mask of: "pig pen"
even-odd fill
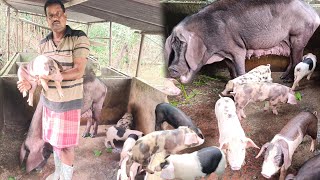
[[[91,179],[99,180],[106,179],[116,179],[118,165],[120,158],[120,150],[114,149],[112,153],[105,147],[104,142],[106,136],[105,129],[116,123],[121,118],[124,113],[128,111],[132,112],[136,129],[142,131],[146,134],[153,131],[155,118],[154,113],[155,106],[159,103],[167,101],[167,95],[140,79],[130,77],[123,73],[111,68],[102,68],[99,77],[106,85],[108,89],[102,112],[102,121],[99,122],[98,135],[94,138],[84,138],[80,137],[79,145],[75,151],[76,154],[74,168],[75,166],[73,179],[78,179],[82,180]],[[44,179],[54,171],[53,155],[49,158],[46,166],[40,170],[35,170],[29,173],[25,173],[25,168],[19,166],[19,154],[21,145],[25,138],[36,106],[32,107],[28,106],[26,101],[18,91],[16,87],[16,83],[18,79],[16,74],[19,63],[27,62],[36,56],[36,54],[24,53],[17,53],[14,57],[0,72],[0,163],[0,179],[8,179],[13,176],[16,179]],[[80,136],[85,129],[86,119],[81,119]],[[36,89],[34,104],[38,104],[40,89]],[[89,65],[95,62],[89,61]],[[118,143],[118,146],[122,144]]]
[[[230,78],[229,73],[224,63],[219,63],[205,66],[201,72],[194,80],[192,84],[183,86],[187,95],[181,95],[174,97],[169,97],[169,101],[174,104],[188,115],[197,125],[202,131],[205,137],[205,143],[198,147],[186,150],[183,152],[191,152],[209,146],[219,146],[219,134],[217,120],[214,111],[215,103],[219,98],[218,94],[223,91],[227,82]],[[248,117],[240,122],[248,138],[250,138],[260,147],[267,142],[271,141],[275,134],[279,133],[285,124],[293,117],[303,110],[308,110],[312,112],[317,111],[319,119],[320,105],[320,99],[319,95],[320,89],[320,68],[317,68],[312,76],[310,82],[305,79],[300,81],[300,87],[295,89],[302,94],[302,100],[298,101],[298,105],[282,104],[278,107],[279,115],[274,115],[271,110],[267,111],[263,110],[264,102],[254,103],[250,103],[245,108],[245,112]],[[232,171],[229,164],[221,179],[245,180],[250,179],[266,179],[261,174],[261,170],[263,159],[263,155],[257,159],[255,157],[258,153],[260,149],[248,148],[246,153],[245,164],[239,171]],[[317,150],[313,153],[309,151],[311,142],[311,136],[306,136],[295,152],[293,157],[292,164],[288,171],[290,173],[295,173],[301,167],[304,162],[319,152],[319,144]],[[293,83],[283,83],[280,77],[282,72],[272,72],[273,82],[279,83],[291,87]],[[274,180],[280,178],[278,173],[270,179]],[[210,175],[208,180],[216,179],[215,175]],[[318,140],[319,138],[319,129],[318,131]]]

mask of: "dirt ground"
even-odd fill
[[[278,109],[279,115],[274,115],[271,111],[263,112],[263,103],[251,103],[244,109],[247,116],[241,123],[248,137],[250,138],[260,147],[265,143],[271,140],[274,135],[278,133],[288,120],[298,114],[300,111],[307,110],[320,112],[319,104],[320,100],[319,92],[320,88],[320,73],[316,72],[308,82],[305,78],[301,81],[300,86],[297,90],[302,93],[302,100],[296,105],[282,104]],[[183,152],[191,152],[207,146],[219,146],[218,139],[219,135],[216,118],[214,112],[214,105],[218,98],[218,94],[223,90],[228,78],[228,73],[224,70],[217,73],[215,77],[209,79],[203,76],[199,76],[195,79],[193,84],[185,86],[188,101],[184,95],[169,98],[170,101],[176,104],[183,111],[194,120],[205,136],[206,139],[204,144],[197,148],[189,149]],[[108,152],[104,144],[106,125],[100,125],[97,138],[80,138],[79,146],[76,149],[75,170],[73,179],[82,180],[92,179],[97,180],[112,180],[116,179],[120,150],[115,150],[111,153]],[[54,169],[53,156],[50,157],[46,166],[40,171],[33,171],[27,175],[22,167],[20,169],[18,158],[19,150],[21,144],[25,137],[25,130],[14,129],[14,133],[8,132],[0,136],[0,149],[1,157],[5,157],[0,160],[0,179],[6,180],[10,178],[32,180],[45,179]],[[246,164],[242,167],[240,171],[231,171],[229,165],[221,179],[245,180],[250,179],[266,179],[260,175],[263,158],[254,159],[259,150],[252,148],[248,148],[246,158]],[[304,162],[315,154],[309,151],[311,138],[307,136],[295,152],[289,172],[295,173]],[[272,76],[275,82],[281,82],[279,78],[280,73],[273,73]],[[95,151],[101,151],[101,155],[95,155]],[[216,178],[213,175],[206,179],[211,180]],[[85,126],[81,126],[81,134],[84,130]],[[278,179],[278,174],[271,178]],[[193,98],[190,94],[196,94]],[[292,84],[286,84],[288,87]],[[192,89],[194,93],[191,93]]]
[[[264,102],[252,103],[245,107],[245,112],[248,117],[240,122],[246,134],[246,136],[250,138],[260,147],[264,144],[272,139],[282,128],[289,120],[300,112],[306,110],[320,112],[320,99],[319,94],[320,86],[319,82],[320,78],[320,72],[315,72],[310,81],[303,79],[300,83],[300,87],[296,88],[302,95],[302,100],[298,102],[298,105],[281,104],[278,108],[279,115],[275,115],[270,111],[263,111]],[[188,95],[192,94],[191,90],[196,90],[197,95],[187,101],[185,99],[183,95],[174,98],[170,98],[171,102],[179,102],[178,107],[191,117],[202,131],[206,138],[205,143],[196,149],[209,146],[220,146],[218,141],[219,135],[217,121],[214,112],[215,103],[219,98],[218,94],[224,89],[227,79],[220,77],[228,77],[228,73],[224,70],[216,74],[218,78],[215,80],[207,81],[206,84],[201,83],[201,78],[199,77],[193,81],[193,84],[185,87],[187,94]],[[221,179],[231,179],[236,180],[241,179],[245,180],[252,179],[266,179],[260,174],[263,160],[263,157],[255,158],[259,151],[258,149],[253,148],[249,148],[246,155],[245,164],[239,171],[232,171],[229,165]],[[304,162],[315,154],[309,151],[311,140],[310,136],[306,136],[295,152],[293,158],[292,164],[289,170],[289,173],[295,173],[301,166]],[[273,82],[284,84],[280,78],[281,73],[276,73],[272,73]],[[275,174],[271,179],[278,179],[279,174]],[[208,178],[208,180],[215,179],[213,175]],[[293,84],[287,82],[285,85],[290,86]]]

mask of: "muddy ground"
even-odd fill
[[[300,111],[307,110],[320,112],[320,97],[319,93],[320,89],[320,73],[316,72],[309,82],[305,79],[301,81],[300,86],[297,90],[302,93],[302,101],[297,105],[282,104],[278,109],[279,115],[274,115],[271,111],[263,112],[263,103],[251,103],[244,109],[247,116],[241,123],[247,135],[260,147],[265,143],[271,140],[274,135],[278,133],[288,120],[298,114]],[[208,76],[199,76],[194,80],[192,84],[185,86],[186,94],[183,93],[179,96],[168,98],[174,104],[175,104],[194,120],[206,137],[205,143],[199,147],[188,150],[184,152],[191,152],[207,146],[218,146],[218,132],[217,121],[214,112],[214,105],[218,98],[218,94],[223,90],[229,76],[225,69],[208,78]],[[113,153],[108,152],[104,144],[106,125],[100,125],[97,138],[80,138],[80,144],[76,149],[75,170],[73,179],[82,180],[92,179],[97,180],[115,180],[119,158],[119,150],[113,150]],[[53,156],[50,157],[46,166],[41,171],[33,171],[27,175],[19,165],[18,157],[20,146],[25,137],[25,129],[14,129],[14,127],[0,136],[0,179],[6,180],[13,176],[17,179],[46,179],[44,178],[54,171]],[[245,180],[250,179],[264,179],[260,173],[263,158],[255,159],[259,149],[248,148],[246,158],[246,163],[240,171],[231,171],[229,165],[221,179],[241,179]],[[309,151],[311,138],[307,136],[295,152],[289,172],[295,173],[304,162],[315,154]],[[281,82],[279,78],[280,73],[273,73],[272,76],[275,82]],[[81,132],[84,131],[85,126],[81,126]],[[272,179],[277,179],[279,175],[275,175]],[[215,179],[212,175],[208,179]],[[100,156],[97,152],[101,151]],[[288,87],[292,84],[286,84]]]

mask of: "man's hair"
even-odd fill
[[[64,12],[65,12],[65,8],[63,2],[62,4],[61,0],[47,0],[44,6],[45,17],[46,16],[47,16],[46,12],[47,14],[46,8],[51,5],[55,4],[59,4],[61,7],[63,11]]]

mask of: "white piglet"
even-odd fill
[[[246,148],[253,147],[260,149],[250,138],[246,137],[244,130],[241,126],[240,122],[236,113],[236,109],[234,101],[228,97],[220,97],[220,99],[216,102],[215,107],[215,114],[217,118],[219,131],[219,138],[220,148],[226,150],[226,154],[228,162],[230,165],[232,170],[239,170],[243,164],[245,159]]]
[[[294,82],[292,88],[293,91],[296,87],[297,86],[299,86],[299,81],[305,77],[306,75],[307,77],[307,79],[310,80],[312,74],[316,66],[317,61],[316,56],[311,53],[309,53],[303,56],[303,58],[302,62],[298,63],[300,64],[297,64],[294,70]]]
[[[128,156],[128,152],[131,151],[132,147],[134,146],[136,142],[139,137],[138,135],[134,134],[130,134],[124,143],[123,146],[122,150],[120,154],[120,160],[119,165],[120,167],[121,163],[125,157],[126,158]]]

